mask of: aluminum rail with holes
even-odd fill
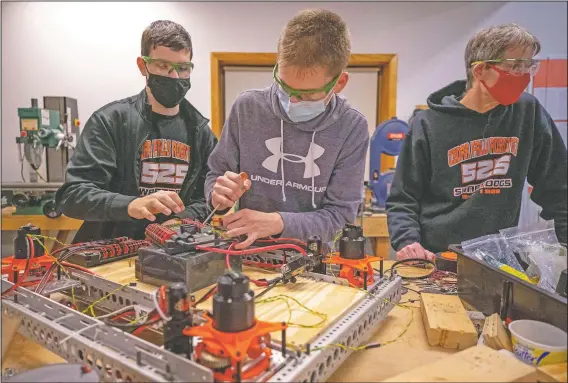
[[[109,311],[115,311],[130,305],[136,305],[148,312],[154,309],[154,305],[152,299],[152,293],[145,292],[129,286],[110,281],[99,276],[78,270],[70,269],[69,272],[71,278],[81,283],[81,287],[74,289],[73,294],[75,298],[79,298],[85,302],[92,303],[98,300],[96,307]],[[70,289],[65,294],[71,298]]]
[[[18,302],[7,300],[4,306],[17,315],[24,315],[23,324],[21,331],[69,361],[85,361],[85,352],[91,352],[94,365],[103,365],[105,374],[107,364],[111,373],[107,381],[121,379],[111,372],[119,371],[123,379],[126,370],[133,381],[197,381],[213,381],[212,371],[180,356],[173,354],[118,329],[110,327],[97,327],[99,333],[95,339],[95,328],[85,328],[95,324],[96,320],[25,289],[18,289]],[[347,309],[345,314],[328,324],[321,334],[310,346],[310,352],[297,354],[288,347],[285,359],[277,350],[278,362],[257,381],[283,382],[326,381],[352,352],[352,348],[363,345],[378,328],[395,304],[399,302],[402,294],[402,279],[398,277],[381,279],[377,277],[378,282],[368,288],[367,294],[356,301]],[[97,306],[112,311],[122,308],[126,305],[136,304],[147,310],[153,309],[152,294],[126,286],[81,271],[71,270],[71,278],[81,283],[81,288],[75,288],[75,297],[90,303],[98,301]],[[345,285],[344,280],[332,276],[306,272],[301,277],[324,282]],[[58,330],[51,335],[52,343],[42,338],[41,330],[50,325]],[[59,340],[81,329],[85,329],[80,335],[60,345],[57,341],[53,342],[53,337],[57,336]],[[57,316],[53,311],[59,310]]]
[[[360,346],[374,333],[393,307],[399,302],[402,294],[402,280],[399,276],[393,279],[383,278],[369,288],[368,293],[350,308],[347,313],[330,325],[325,330],[310,347],[313,351],[289,357],[285,366],[272,376],[268,381],[277,383],[288,382],[322,382],[327,380],[332,374],[346,359],[352,352],[350,348]],[[346,346],[344,349],[338,345]]]
[[[2,309],[4,314],[15,317],[21,320],[19,332],[70,362],[88,363],[97,369],[102,381],[107,382],[121,381],[140,382],[213,382],[213,375],[211,370],[183,357],[170,352],[116,328],[106,325],[101,321],[83,314],[24,288],[19,287],[2,300]],[[6,291],[14,285],[10,282],[2,279],[2,291]]]

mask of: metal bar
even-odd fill
[[[56,191],[64,184],[60,182],[35,183],[9,183],[11,182],[6,183],[2,182],[2,190],[14,190],[33,189],[48,190],[52,190]]]
[[[23,316],[19,332],[69,361],[89,364],[98,367],[103,381],[193,381],[213,381],[212,371],[206,368],[118,329],[107,325],[96,319],[83,314],[24,288],[17,288],[14,293],[18,297],[17,302],[10,299],[3,299],[3,310],[7,315]],[[12,286],[10,282],[2,280],[3,290]],[[167,376],[163,371],[168,371]]]
[[[333,325],[328,327],[311,345],[312,350],[310,355],[302,354],[294,358],[288,358],[286,366],[270,378],[269,382],[277,382],[326,381],[348,356],[352,353],[352,349],[343,349],[335,345],[339,344],[349,347],[356,347],[365,342],[377,329],[382,321],[400,299],[402,292],[402,279],[398,277],[392,280],[384,279],[370,287],[368,295],[362,299],[354,310],[348,312]]]
[[[348,281],[344,279],[336,277],[329,275],[325,274],[327,275],[316,273],[310,272],[306,272],[301,275],[301,277],[304,277],[312,279],[313,279],[317,281],[321,281],[340,285],[347,286],[349,285]]]
[[[74,290],[75,297],[80,298],[91,303],[102,298],[108,294],[111,295],[97,303],[97,307],[105,309],[110,311],[114,311],[130,305],[138,305],[147,311],[152,310],[154,306],[152,297],[152,293],[144,292],[129,286],[124,286],[118,283],[110,281],[101,277],[78,270],[68,270],[71,278],[81,282],[84,288]]]

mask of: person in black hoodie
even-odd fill
[[[550,116],[534,96],[524,92],[540,64],[533,58],[540,50],[540,42],[532,34],[515,24],[506,24],[482,30],[468,42],[465,52],[467,81],[457,81],[430,95],[428,99],[429,110],[419,113],[413,121],[399,157],[390,195],[386,205],[388,225],[392,245],[399,258],[434,258],[434,253],[445,251],[449,245],[490,234],[518,224],[523,187],[526,179],[533,188],[531,199],[542,207],[542,218],[549,220],[553,219],[558,240],[565,243],[567,239],[567,151],[560,134]]]
[[[137,95],[111,103],[94,112],[86,124],[66,171],[65,184],[56,192],[56,203],[65,215],[85,221],[73,241],[78,242],[123,236],[139,239],[144,237],[144,229],[150,222],[162,222],[175,218],[205,219],[208,211],[204,194],[204,181],[209,170],[207,160],[217,141],[204,116],[184,98],[190,87],[193,51],[191,37],[182,26],[171,21],[154,21],[143,33],[141,41],[141,57],[137,57],[137,65],[146,83],[145,88]]]

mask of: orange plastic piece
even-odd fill
[[[271,351],[269,347],[261,347],[261,343],[268,344],[270,341],[270,332],[281,331],[287,328],[287,323],[277,323],[265,322],[256,320],[254,325],[249,329],[235,333],[228,333],[219,331],[213,327],[213,320],[210,316],[206,315],[207,322],[201,326],[189,327],[182,331],[185,336],[202,337],[202,342],[197,345],[195,350],[197,360],[201,359],[202,352],[204,351],[222,358],[229,358],[231,362],[231,367],[222,372],[214,371],[214,378],[218,381],[230,382],[235,381],[235,374],[237,370],[237,363],[242,362],[246,356],[252,359],[258,358],[264,353],[265,357],[253,367],[241,373],[241,380],[247,380],[252,379],[268,369],[270,364]]]
[[[454,252],[442,252],[440,255],[440,257],[446,260],[453,261],[457,261],[457,254]]]
[[[224,217],[216,216],[212,218],[211,222],[211,226],[214,227],[218,228],[222,227],[223,223],[223,218]]]
[[[324,260],[323,263],[341,265],[341,268],[339,277],[347,280],[352,285],[359,288],[364,287],[364,273],[367,272],[367,286],[368,286],[374,283],[372,263],[384,259],[381,257],[372,257],[367,255],[361,259],[347,259],[340,257],[339,253],[333,253],[329,258]],[[354,271],[358,271],[358,276]]]
[[[43,256],[35,258],[32,261],[28,275],[25,282],[19,284],[21,286],[29,286],[41,279],[54,262],[53,258],[44,254]],[[1,269],[3,278],[6,274],[9,282],[16,283],[16,274],[18,278],[23,277],[26,267],[27,259],[16,259],[15,256],[10,256],[2,259],[1,263],[2,265]]]

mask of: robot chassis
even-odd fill
[[[101,381],[215,382],[215,371],[198,363],[194,357],[188,358],[185,352],[176,353],[144,340],[48,298],[50,294],[57,292],[68,292],[73,287],[75,300],[90,304],[105,296],[110,295],[96,304],[102,310],[115,311],[132,304],[138,306],[143,315],[152,311],[154,307],[153,295],[79,270],[69,270],[70,279],[64,279],[54,283],[41,295],[23,287],[16,288],[8,298],[2,300],[2,313],[20,320],[19,332],[70,362],[87,363],[97,367]],[[235,377],[235,381],[276,382],[291,382],[326,381],[352,352],[352,348],[362,345],[378,328],[381,322],[400,299],[402,292],[402,279],[395,275],[382,278],[373,272],[369,276],[372,283],[367,285],[367,272],[365,280],[367,294],[353,303],[343,315],[327,325],[305,350],[295,350],[270,341],[268,346],[271,350],[269,368],[252,380],[242,379],[240,373]],[[301,277],[313,280],[345,285],[345,279],[314,272],[319,265],[312,267],[305,264],[292,270],[295,258],[282,268],[282,277]],[[194,350],[201,338],[189,337],[190,349]],[[14,284],[7,280],[2,280],[2,291],[11,288]],[[282,344],[286,344],[285,337],[285,327],[283,324]]]

